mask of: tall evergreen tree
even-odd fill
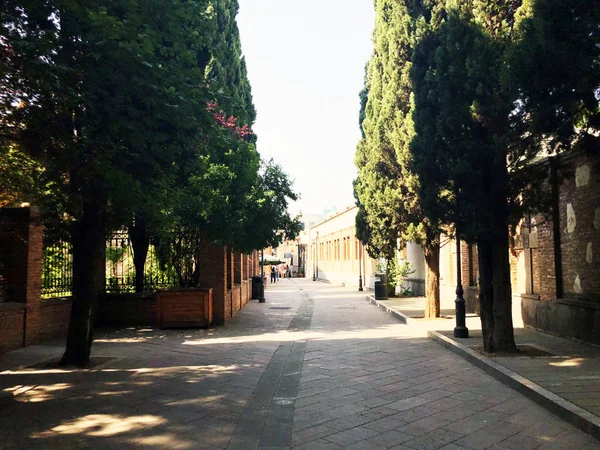
[[[518,0],[474,0],[463,2],[448,0],[444,4],[441,22],[427,24],[415,53],[412,75],[415,87],[415,127],[417,132],[411,147],[421,182],[420,198],[428,217],[456,226],[457,238],[477,242],[479,256],[481,316],[485,351],[515,351],[512,319],[508,232],[510,223],[521,217],[525,204],[518,199],[523,193],[525,174],[536,170],[528,163],[540,149],[535,142],[526,137],[514,113],[518,104],[518,91],[509,83],[505,83],[507,70],[515,70],[507,64],[507,59],[518,38],[515,27],[519,17],[527,13]],[[530,182],[541,177],[529,177]]]
[[[522,14],[519,26],[520,40],[510,55],[509,62],[513,69],[508,73],[507,82],[519,88],[519,107],[516,112],[517,119],[527,125],[528,135],[543,142],[545,147],[552,151],[561,151],[577,146],[590,150],[600,151],[600,26],[600,3],[594,0],[524,0],[527,14]]]
[[[354,186],[360,209],[357,219],[357,227],[368,231],[368,249],[375,249],[387,256],[396,249],[397,241],[404,243],[411,241],[420,244],[424,250],[427,268],[427,298],[426,317],[439,317],[439,231],[436,224],[425,217],[420,207],[417,194],[419,181],[412,168],[412,157],[408,147],[415,132],[412,117],[413,104],[412,97],[413,88],[410,76],[411,61],[417,30],[416,20],[421,14],[421,7],[418,2],[403,2],[395,0],[377,0],[376,5],[376,21],[374,33],[374,51],[368,66],[366,85],[367,98],[362,126],[363,138],[358,146],[355,162],[359,170],[359,177]]]
[[[218,101],[218,107],[224,111],[226,115],[235,117],[241,125],[247,125],[252,126],[256,117],[256,112],[253,104],[250,84],[248,79],[245,59],[242,54],[240,35],[236,20],[239,8],[238,0],[213,0],[214,13],[216,18],[217,29],[211,46],[213,54],[208,70],[209,79],[221,92]]]

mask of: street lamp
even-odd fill
[[[360,240],[357,246],[358,250],[359,268],[359,284],[358,291],[363,291],[363,285],[362,272],[361,253],[362,253],[361,249],[361,245]]]
[[[459,338],[468,338],[469,336],[468,328],[466,326],[466,311],[463,286],[462,285],[461,256],[461,244],[459,235],[457,230],[456,235],[456,242],[457,246],[456,250],[457,260],[457,281],[455,306],[456,310],[456,326],[454,329],[454,337]]]
[[[318,267],[318,263],[319,245],[319,240],[318,242],[319,237],[319,233],[317,230],[316,237],[316,259],[315,257],[316,264],[316,274],[314,278],[314,282],[315,281],[319,278]]]
[[[311,245],[312,245],[312,253],[313,269],[313,273],[312,280],[315,281],[316,281],[315,271],[316,265],[316,244],[314,240]]]

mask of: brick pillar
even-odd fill
[[[230,248],[231,247],[226,247],[227,269],[227,289],[230,290],[233,288],[233,253]]]
[[[470,270],[472,266],[471,261],[471,253],[469,249],[469,245],[465,242],[461,240],[461,272],[462,284],[464,288],[465,288],[471,285],[471,277]]]
[[[243,267],[242,254],[239,252],[234,252],[233,257],[234,262],[233,266],[234,274],[234,284],[241,284],[243,277]]]
[[[2,301],[26,304],[23,345],[28,345],[36,340],[40,325],[41,279],[43,244],[43,230],[38,211],[28,208],[8,208],[0,210],[0,283],[2,283]]]
[[[253,263],[254,261],[253,267],[253,271],[254,275],[259,276],[261,275],[259,260],[259,254],[260,254],[258,250],[255,250],[253,254]]]
[[[227,290],[227,255],[225,247],[217,245],[205,240],[201,240],[201,247],[202,257],[199,262],[200,268],[200,280],[201,284],[213,288],[213,319],[215,324],[223,324],[231,316],[230,303],[230,297]]]

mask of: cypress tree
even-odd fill
[[[419,180],[412,168],[412,157],[408,147],[415,133],[412,118],[413,103],[412,98],[413,89],[410,74],[411,62],[417,29],[417,19],[422,12],[419,2],[404,2],[396,0],[378,0],[376,4],[376,21],[374,33],[374,51],[367,70],[366,85],[361,97],[367,92],[364,116],[362,124],[363,139],[358,144],[355,162],[359,169],[359,177],[354,187],[360,208],[356,223],[369,239],[367,248],[388,257],[392,254],[399,240],[403,243],[411,241],[420,244],[424,250],[427,268],[427,302],[425,317],[439,317],[439,230],[436,224],[425,217],[419,204],[417,195]]]
[[[577,146],[590,150],[600,150],[600,104],[600,70],[600,2],[593,0],[524,0],[528,14],[521,14],[519,26],[520,40],[509,57],[510,70],[507,82],[518,87],[520,104],[517,116],[519,121],[526,124],[529,135],[544,142],[545,147],[553,151],[561,151]]]
[[[213,57],[208,69],[208,77],[220,93],[217,101],[219,109],[223,110],[227,116],[232,116],[237,119],[239,124],[251,126],[255,121],[256,113],[252,98],[251,87],[248,79],[245,59],[242,55],[241,43],[236,18],[239,8],[238,0],[213,0],[213,5],[217,28],[212,45]]]
[[[544,177],[529,176],[535,169],[528,164],[540,149],[535,140],[527,139],[514,113],[518,108],[518,89],[506,80],[508,71],[516,70],[506,62],[517,41],[516,24],[529,10],[516,0],[474,0],[463,2],[448,0],[444,4],[440,22],[428,22],[414,56],[413,77],[415,89],[415,127],[417,132],[411,148],[421,183],[419,194],[428,217],[456,227],[458,238],[477,243],[479,259],[481,316],[485,351],[515,351],[512,317],[509,251],[509,226],[519,220],[528,204],[520,200],[526,178],[534,185]]]

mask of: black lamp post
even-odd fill
[[[315,257],[316,263],[316,274],[314,279],[315,281],[319,278],[318,269],[318,263],[319,245],[318,239],[319,237],[319,233],[317,230],[316,239],[316,259]]]
[[[316,267],[316,253],[317,249],[316,245],[316,241],[313,241],[312,244],[312,253],[313,259],[312,257],[313,265],[313,273],[312,280],[315,281],[316,281],[316,277],[315,273]]]
[[[361,247],[360,240],[358,246],[357,244],[358,249],[359,265],[359,284],[358,291],[363,291],[363,283],[362,274],[361,251]]]
[[[456,241],[457,247],[456,251],[457,257],[457,281],[455,306],[456,310],[456,325],[454,329],[454,337],[459,338],[468,338],[469,336],[468,328],[466,326],[466,309],[464,297],[464,292],[462,284],[461,257],[461,244],[459,235],[457,231],[456,236]]]

